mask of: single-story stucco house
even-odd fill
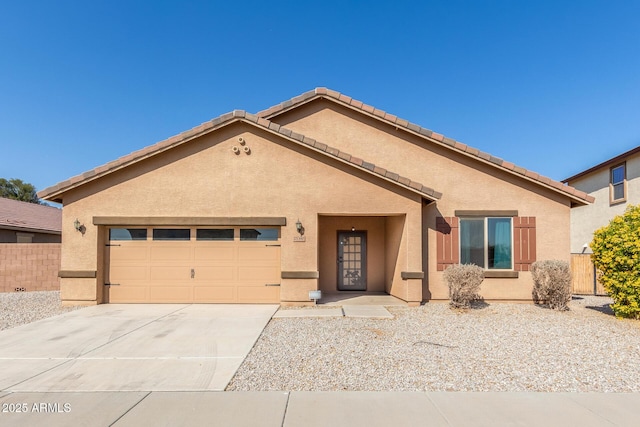
[[[486,300],[531,300],[532,279],[528,267],[537,259],[570,259],[570,209],[593,201],[587,194],[446,137],[334,91],[320,87],[256,114],[235,110],[171,138],[138,151],[42,191],[39,197],[64,204],[61,294],[65,304],[169,302],[310,304],[310,290],[321,290],[323,294],[345,292],[385,292],[416,306],[426,300],[449,298],[442,270],[455,263],[476,263],[486,270],[481,293]]]

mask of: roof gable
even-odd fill
[[[368,174],[380,178],[429,200],[435,200],[442,197],[441,193],[418,182],[390,171],[380,166],[356,157],[316,140],[295,132],[261,117],[239,110],[234,110],[173,137],[137,151],[65,181],[61,182],[38,193],[39,197],[53,201],[62,201],[63,193],[114,172],[133,165],[141,161],[169,150],[228,125],[241,121],[318,152],[330,158],[335,159],[352,167],[364,171]]]
[[[316,88],[260,112],[256,115],[270,120],[280,115],[301,107],[317,99],[324,99],[376,119],[383,123],[416,135],[423,139],[452,151],[456,152],[488,165],[544,187],[568,197],[574,202],[581,204],[586,204],[595,201],[593,197],[584,192],[521,167],[485,152],[479,150],[448,137],[405,120],[333,90],[325,88]]]
[[[6,198],[0,198],[0,228],[38,231],[53,234],[60,234],[62,222],[62,210],[54,207],[19,201]]]

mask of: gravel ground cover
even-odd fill
[[[36,321],[42,319],[60,314],[77,309],[82,307],[62,307],[60,300],[60,291],[39,291],[37,292],[26,292],[0,293],[0,330],[7,329]]]
[[[272,319],[226,390],[251,390],[330,391],[337,390],[388,391],[528,391],[551,392],[639,392],[640,385],[640,322],[615,319],[608,307],[612,300],[604,297],[573,297],[570,311],[558,312],[530,304],[514,304],[500,303],[484,304],[466,312],[451,310],[447,303],[429,303],[420,307],[387,307],[396,318],[389,320],[346,318],[282,318]]]

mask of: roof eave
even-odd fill
[[[587,175],[599,170],[600,169],[606,167],[614,166],[615,164],[620,163],[630,156],[631,156],[640,152],[640,145],[628,151],[607,160],[585,170],[563,180],[562,181],[564,184]]]
[[[24,227],[19,226],[11,225],[0,224],[0,229],[18,231],[31,232],[44,234],[61,235],[61,230],[51,230],[38,228]]]

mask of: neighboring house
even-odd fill
[[[62,210],[54,207],[18,201],[6,198],[0,198],[0,243],[61,243]]]
[[[608,224],[613,217],[623,214],[628,205],[640,203],[640,146],[565,179],[563,182],[569,185],[587,193],[595,198],[595,203],[577,207],[571,210],[571,253],[591,253],[590,245],[595,230]]]
[[[604,288],[597,282],[594,267],[589,255],[592,251],[589,245],[593,239],[593,233],[598,229],[608,224],[615,216],[623,214],[628,205],[640,203],[640,146],[621,154],[563,180],[567,184],[587,193],[596,199],[593,204],[575,207],[571,212],[571,244],[573,283],[574,293],[584,294],[588,293],[605,294]]]
[[[429,299],[448,299],[448,289],[443,280],[443,269],[455,263],[479,263],[486,271],[481,293],[487,300],[531,300],[532,279],[528,268],[537,258],[569,260],[569,227],[571,207],[586,205],[594,199],[587,194],[399,118],[334,91],[320,87],[255,115],[237,110],[42,191],[39,197],[64,204],[61,294],[65,304],[168,302],[310,304],[310,292],[385,292],[414,305]]]
[[[58,271],[60,266],[62,210],[53,207],[0,198],[0,292],[55,290],[59,289]]]

